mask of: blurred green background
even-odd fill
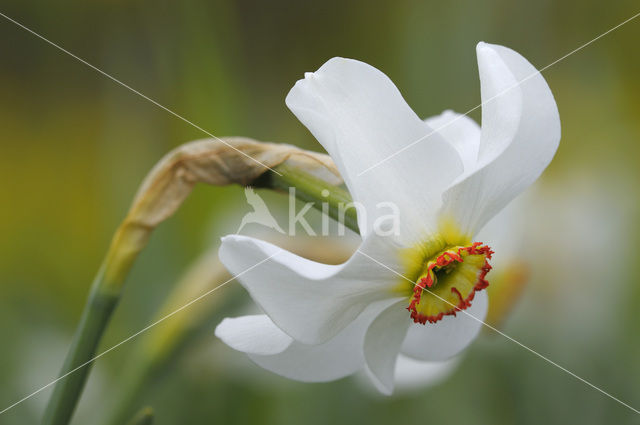
[[[320,150],[320,146],[287,109],[283,99],[295,81],[333,56],[354,57],[376,66],[390,76],[419,115],[426,117],[450,108],[463,113],[481,102],[474,46],[479,40],[511,46],[540,69],[640,11],[637,1],[357,1],[136,1],[114,0],[52,2],[4,0],[1,11],[218,136],[242,135]],[[58,372],[92,280],[115,230],[144,175],[165,152],[182,143],[207,136],[0,17],[0,291],[0,410],[51,381]],[[526,234],[522,253],[534,269],[531,282],[503,331],[633,406],[640,407],[640,283],[640,264],[637,260],[640,168],[640,17],[543,72],[556,98],[563,126],[563,138],[556,157],[538,185],[523,220]],[[382,398],[353,378],[327,384],[301,384],[264,372],[214,339],[213,327],[225,315],[239,315],[248,297],[235,283],[215,293],[225,301],[204,327],[146,387],[134,409],[148,403],[156,409],[158,424],[254,423],[259,424],[435,423],[552,424],[638,423],[638,415],[498,335],[486,331],[466,353],[459,368],[441,385]],[[189,263],[216,243],[218,237],[235,230],[247,208],[240,188],[198,187],[177,214],[158,229],[131,273],[124,298],[101,346],[105,349],[147,325]],[[74,423],[101,423],[119,397],[132,367],[135,339],[97,360]],[[1,424],[37,423],[50,393],[47,389],[0,416]],[[286,207],[286,198],[273,194],[268,201]],[[470,115],[479,121],[479,109]]]

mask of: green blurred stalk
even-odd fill
[[[57,382],[44,414],[42,425],[65,425],[69,423],[83,389],[99,344],[115,308],[122,295],[124,282],[129,271],[138,255],[146,245],[155,227],[142,224],[128,216],[115,234],[104,262],[94,281],[71,346],[60,374],[61,379]],[[322,210],[323,204],[328,206],[328,212],[330,216],[337,219],[344,215],[345,225],[358,232],[355,208],[344,211],[344,205],[352,202],[348,192],[306,172],[302,169],[290,166],[283,163],[275,168],[281,175],[270,172],[265,173],[254,182],[258,186],[282,191],[292,187],[296,188],[295,194],[298,199],[307,202],[312,202],[315,208]],[[328,191],[328,195],[323,197],[323,191]]]
[[[139,411],[131,420],[126,423],[128,425],[152,425],[154,421],[154,413],[152,407],[145,407]]]

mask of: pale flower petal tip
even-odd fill
[[[487,52],[494,51],[501,48],[504,49],[513,50],[498,44],[489,43],[482,41],[481,41],[477,43],[476,48],[476,54],[486,53]]]
[[[250,354],[263,355],[273,355],[283,352],[293,341],[293,339],[280,330],[266,315],[255,315],[233,318],[226,318],[215,328],[215,335],[226,344],[235,350]]]
[[[477,43],[476,48],[476,52],[478,52],[483,49],[487,48],[491,45],[490,44],[483,41],[481,41]]]
[[[334,57],[326,61],[316,72],[312,73],[314,75],[322,75],[326,73],[336,72],[340,72],[345,71],[345,67],[355,67],[359,66],[374,69],[379,72],[380,72],[372,66],[364,62],[355,59],[342,57]]]
[[[439,362],[429,362],[416,360],[401,354],[398,358],[395,371],[395,378],[396,384],[395,389],[395,393],[404,393],[424,389],[435,386],[450,377],[456,369],[461,361],[461,357],[454,357],[448,360]]]
[[[304,77],[296,82],[296,84],[306,81],[312,81],[318,78],[322,78],[324,74],[333,72],[340,71],[339,67],[347,66],[350,64],[359,64],[371,66],[365,63],[354,59],[339,57],[333,57],[325,62],[323,65],[314,72],[305,72]]]
[[[251,237],[239,234],[227,234],[229,235],[222,236],[220,239],[221,243],[225,244],[236,243],[240,243],[248,239],[251,239]]]

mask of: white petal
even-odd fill
[[[395,378],[396,390],[410,390],[423,389],[437,384],[449,377],[459,364],[459,358],[457,357],[445,361],[431,362],[416,360],[403,355],[399,355],[396,363],[395,374]]]
[[[233,318],[226,318],[215,328],[215,335],[232,348],[241,352],[263,355],[268,355],[280,353],[290,346],[294,340],[281,330],[265,315],[252,315]]]
[[[507,266],[511,261],[522,262],[524,254],[524,248],[528,243],[525,236],[525,232],[528,213],[536,200],[527,196],[532,192],[528,191],[519,196],[511,202],[488,222],[476,236],[473,240],[489,245],[495,253],[492,257],[491,264],[495,270],[500,270],[503,266]]]
[[[392,290],[397,283],[397,275],[363,255],[354,255],[343,265],[327,265],[305,259],[266,242],[240,235],[233,235],[223,238],[219,253],[220,260],[247,290],[253,299],[276,324],[282,330],[296,340],[308,344],[317,344],[327,341],[357,317],[367,305],[377,300],[396,297]],[[381,239],[373,235],[359,247],[364,252],[394,270],[398,268],[395,252],[384,244]]]
[[[425,123],[440,134],[445,140],[455,147],[463,163],[465,172],[469,172],[477,167],[478,154],[481,134],[480,128],[474,120],[465,115],[449,110],[445,110],[442,114],[424,119]]]
[[[488,302],[486,291],[480,291],[475,294],[472,306],[454,316],[446,316],[436,323],[423,325],[412,323],[402,346],[402,353],[408,356],[419,360],[434,361],[441,361],[452,357],[459,353],[473,341],[479,332],[487,312]]]
[[[392,305],[379,315],[373,322],[366,333],[364,345],[364,353],[367,369],[377,388],[384,394],[389,394],[393,393],[395,364],[403,341],[406,335],[410,320],[406,310],[406,301],[401,301]]]
[[[304,79],[298,81],[287,96],[286,103],[302,123],[308,128],[334,159],[355,201],[363,204],[367,214],[358,213],[361,234],[365,237],[372,231],[375,219],[386,212],[375,207],[382,202],[394,202],[402,212],[401,225],[405,231],[414,225],[413,232],[420,226],[433,231],[434,212],[441,204],[442,191],[463,171],[462,164],[455,149],[421,120],[409,107],[391,80],[382,72],[367,64],[352,59],[332,58],[314,73],[307,73]],[[415,144],[404,151],[399,151],[415,142]]]
[[[281,353],[267,356],[250,354],[249,356],[255,363],[264,368],[287,378],[305,382],[326,382],[342,378],[359,370],[364,365],[363,348],[365,334],[371,323],[377,315],[393,301],[385,300],[369,306],[360,316],[331,339],[320,345],[308,345],[295,341],[285,350]]]
[[[505,47],[480,43],[477,50],[483,99],[481,141],[479,155],[478,169],[471,174],[467,174],[444,193],[444,213],[455,219],[464,233],[474,234],[493,216],[518,194],[534,182],[550,162],[558,146],[560,135],[560,121],[553,95],[541,74],[525,59],[517,53]]]

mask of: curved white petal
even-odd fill
[[[280,353],[290,346],[294,340],[281,330],[265,315],[252,315],[233,318],[226,318],[215,328],[215,335],[233,349],[247,353],[262,355],[270,355]]]
[[[525,237],[525,233],[527,217],[527,212],[533,203],[529,196],[527,196],[532,192],[528,191],[518,196],[497,214],[488,221],[488,222],[476,236],[473,240],[489,245],[495,253],[492,257],[491,264],[495,270],[499,270],[503,267],[514,261],[522,261],[524,253],[523,250],[527,242]]]
[[[477,49],[483,101],[481,140],[477,170],[461,178],[445,192],[443,212],[458,222],[465,234],[474,234],[493,216],[518,194],[534,182],[548,165],[555,153],[560,139],[560,122],[557,108],[552,94],[542,75],[524,58],[513,50],[501,46],[479,43]]]
[[[436,385],[449,377],[459,364],[460,359],[457,357],[444,361],[432,362],[416,360],[401,354],[398,357],[395,369],[395,387],[397,391],[422,389]]]
[[[403,341],[406,335],[410,320],[406,310],[406,301],[403,300],[390,306],[373,321],[366,334],[364,344],[364,353],[367,369],[378,390],[385,394],[392,394],[394,386],[394,374],[396,361]]]
[[[365,238],[372,230],[377,217],[389,213],[376,207],[382,202],[393,202],[401,211],[401,226],[405,236],[411,236],[409,232],[417,233],[422,226],[426,231],[434,231],[434,212],[441,204],[442,191],[463,171],[462,163],[455,149],[421,120],[409,107],[392,81],[384,73],[369,65],[352,59],[332,58],[314,73],[305,73],[305,78],[297,82],[286,98],[287,105],[298,118],[313,134],[335,161],[355,201],[363,205],[366,213],[358,212],[361,233]]]
[[[325,382],[335,380],[349,375],[360,369],[364,365],[363,348],[365,334],[374,318],[393,301],[387,300],[375,303],[367,308],[360,316],[332,338],[324,343],[316,345],[308,345],[295,341],[283,352],[273,355],[261,355],[249,354],[250,359],[258,365],[270,371],[291,379],[306,382]]]
[[[486,291],[480,291],[475,294],[472,306],[454,316],[446,316],[436,323],[423,325],[412,323],[407,334],[402,346],[402,353],[415,359],[429,361],[440,361],[448,359],[459,353],[473,341],[479,332],[488,309],[488,299]]]
[[[463,163],[465,173],[476,168],[477,164],[481,133],[480,126],[472,119],[465,115],[449,110],[445,110],[442,114],[424,119],[424,121],[427,125],[439,134],[456,149]]]
[[[223,237],[219,253],[220,260],[247,290],[253,299],[277,325],[281,329],[295,340],[308,344],[318,344],[330,339],[357,317],[366,306],[377,300],[398,297],[391,291],[397,283],[397,275],[364,255],[354,255],[343,265],[327,265],[305,259],[266,242],[240,235]],[[383,240],[372,235],[359,249],[394,270],[398,269],[394,248],[386,245]]]

